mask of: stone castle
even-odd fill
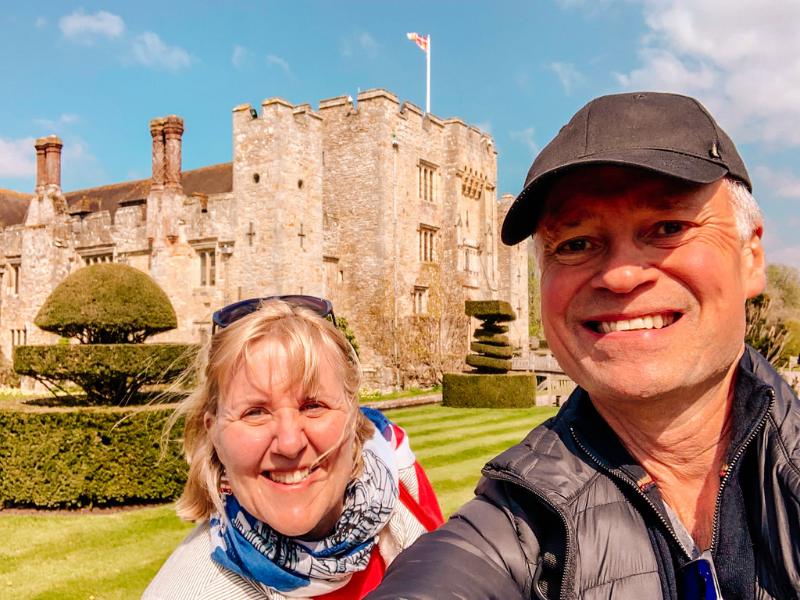
[[[381,388],[427,382],[444,369],[461,368],[468,347],[471,326],[464,314],[464,299],[501,299],[509,301],[519,317],[509,332],[512,344],[526,354],[528,345],[527,255],[523,244],[507,249],[499,240],[499,225],[513,198],[496,199],[496,151],[489,135],[455,118],[442,120],[382,89],[361,92],[355,101],[345,96],[322,100],[315,112],[309,104],[293,105],[277,97],[263,101],[260,112],[248,104],[233,108],[233,162],[187,171],[181,169],[183,120],[175,115],[152,120],[152,178],[69,192],[61,191],[61,141],[55,135],[36,141],[37,177],[33,195],[0,189],[2,240],[0,295],[0,351],[6,361],[17,344],[54,343],[56,338],[32,325],[38,309],[56,285],[74,270],[96,262],[123,262],[147,272],[169,295],[178,316],[178,329],[156,336],[159,341],[205,341],[211,333],[211,313],[223,305],[249,297],[297,292],[331,298],[337,315],[346,317],[357,338],[367,386]]]

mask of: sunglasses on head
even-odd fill
[[[226,306],[214,312],[212,316],[212,335],[219,329],[223,329],[245,316],[259,310],[263,303],[270,300],[279,300],[294,306],[306,308],[324,318],[329,317],[336,327],[336,321],[333,311],[332,303],[326,299],[305,295],[275,295],[265,297],[246,299]]]
[[[708,549],[696,559],[689,562],[679,569],[678,574],[681,586],[680,598],[684,600],[722,600],[722,597],[711,553]]]

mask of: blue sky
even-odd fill
[[[317,104],[321,99],[379,86],[424,107],[424,54],[404,36],[409,30],[432,35],[432,112],[442,117],[458,116],[492,133],[498,150],[498,191],[518,193],[532,159],[577,109],[594,96],[637,88],[689,93],[703,100],[736,141],[748,167],[767,220],[765,241],[771,261],[800,266],[800,2],[793,0],[737,0],[734,12],[721,0],[682,0],[380,1],[202,2],[61,2],[18,3],[0,13],[0,187],[32,192],[34,177],[33,137],[56,133],[65,141],[63,183],[67,190],[150,176],[149,118],[175,113],[185,118],[183,165],[187,169],[231,160],[231,108],[245,101],[257,105],[267,97],[280,96],[292,102]]]

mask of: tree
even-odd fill
[[[772,299],[766,294],[761,294],[748,300],[746,304],[746,313],[747,323],[745,337],[746,343],[756,349],[772,364],[777,367],[784,366],[786,360],[782,353],[787,340],[788,331],[785,325],[771,314]]]
[[[792,318],[800,319],[800,271],[795,267],[779,264],[772,264],[767,266],[767,288],[766,292],[773,300],[773,309],[775,316],[783,320]]]
[[[66,338],[74,338],[79,343],[32,346],[18,346],[14,351],[14,369],[18,374],[30,376],[40,381],[52,391],[63,390],[63,382],[72,381],[84,390],[88,404],[114,404],[129,401],[143,385],[173,378],[188,368],[197,347],[183,344],[142,344],[148,336],[177,327],[175,312],[166,294],[148,275],[129,266],[117,264],[99,264],[85,267],[75,272],[59,284],[42,306],[34,321],[38,327]]]
[[[544,334],[541,318],[541,297],[538,265],[534,257],[529,254],[528,259],[528,283],[529,305],[529,336],[541,338]]]

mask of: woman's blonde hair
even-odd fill
[[[335,450],[342,443],[352,439],[354,464],[353,479],[359,475],[362,467],[362,443],[374,433],[373,425],[358,409],[358,391],[361,379],[360,365],[354,350],[345,337],[331,322],[306,308],[278,300],[268,300],[256,311],[236,321],[213,335],[207,346],[198,356],[193,372],[197,381],[196,387],[179,405],[167,424],[167,433],[181,417],[185,417],[183,447],[189,469],[188,478],[175,510],[181,518],[193,521],[206,520],[214,511],[224,514],[219,482],[224,471],[205,425],[205,414],[215,415],[220,402],[233,376],[244,366],[253,368],[249,361],[253,345],[267,339],[285,351],[290,372],[280,375],[289,387],[300,386],[308,397],[315,397],[319,381],[320,362],[326,360],[331,363],[341,381],[344,401],[348,404],[350,416],[337,444],[324,455]]]

